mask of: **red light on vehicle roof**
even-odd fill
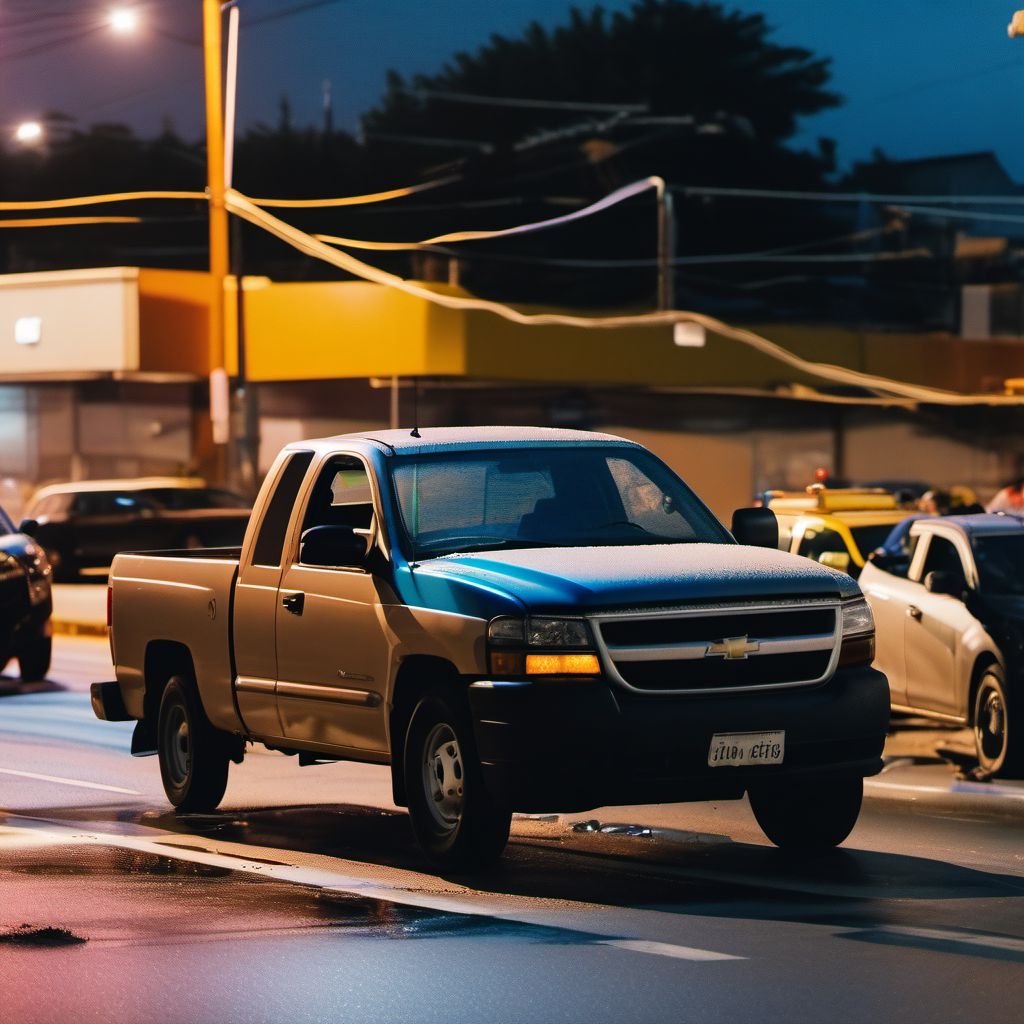
[[[824,467],[820,467],[815,470],[814,475],[815,482],[826,483],[830,476],[829,470]]]

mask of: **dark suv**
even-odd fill
[[[23,527],[48,553],[57,582],[72,582],[86,575],[104,576],[116,552],[128,550],[235,546],[240,545],[250,513],[250,503],[241,496],[225,489],[204,486],[201,481],[156,478],[131,481],[90,481],[49,486],[38,491],[30,503]]]
[[[44,679],[49,668],[51,655],[51,570],[44,551],[29,536],[18,532],[4,510],[0,507],[0,672],[11,658],[18,658],[22,680],[29,681]]]

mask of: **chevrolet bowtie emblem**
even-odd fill
[[[760,644],[756,642],[749,642],[747,635],[725,639],[715,643],[709,644],[705,652],[705,657],[723,657],[727,660],[745,660],[751,654],[759,651]]]

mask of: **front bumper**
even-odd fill
[[[493,796],[515,810],[536,812],[585,810],[596,806],[740,798],[751,784],[768,779],[826,772],[866,776],[878,773],[889,720],[889,689],[884,675],[868,666],[838,670],[831,680],[819,686],[757,693],[662,697],[630,694],[602,680],[478,681],[468,687],[476,741],[486,783]],[[709,768],[707,759],[713,733],[786,730],[785,762],[781,765]]]

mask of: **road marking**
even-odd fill
[[[131,795],[144,795],[140,792],[130,789],[102,784],[17,770],[6,768],[0,768],[0,773],[36,780],[102,791]]]
[[[465,887],[445,893],[430,893],[417,885],[420,877],[411,872],[408,886],[371,877],[359,877],[328,868],[308,867],[247,857],[248,850],[237,844],[218,842],[219,850],[174,841],[168,833],[146,828],[147,833],[157,832],[162,838],[153,839],[140,835],[100,832],[21,815],[11,815],[0,828],[6,835],[20,833],[36,841],[45,836],[54,844],[94,844],[143,852],[250,874],[328,891],[343,892],[358,897],[464,916],[485,917],[505,922],[544,927],[580,935],[584,945],[606,945],[626,950],[701,962],[748,959],[713,951],[653,941],[621,939],[584,929],[574,924],[552,924],[544,911],[510,911],[505,901]]]
[[[884,926],[876,929],[871,929],[870,933],[913,938],[1015,952],[1024,954],[1024,939],[1006,936],[904,926]]]
[[[604,945],[635,952],[687,960],[708,962],[712,961],[743,960],[748,958],[740,956],[716,952],[708,950],[653,941],[639,940],[609,939],[599,940],[594,944]]]

